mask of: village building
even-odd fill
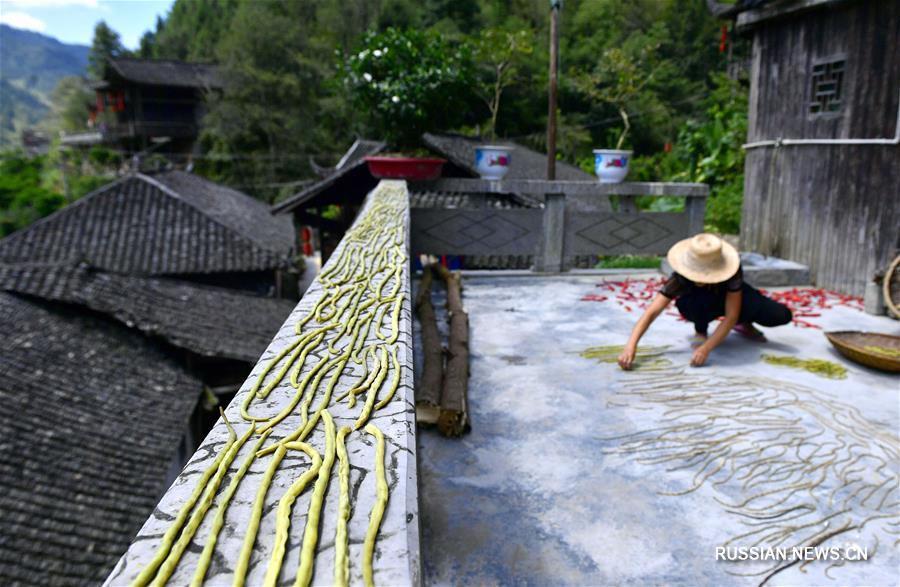
[[[0,500],[0,520],[10,536],[0,561],[0,580],[3,584],[86,585],[101,581],[218,417],[218,405],[227,406],[297,300],[284,285],[291,268],[295,240],[289,218],[271,216],[267,205],[246,195],[184,172],[173,171],[155,175],[130,174],[0,241],[0,323],[8,342],[0,363],[0,400],[4,405],[1,466],[7,484]]]
[[[62,139],[63,145],[78,146],[101,144],[119,148],[128,152],[138,152],[165,142],[161,150],[169,153],[188,154],[194,150],[202,119],[206,111],[205,100],[208,94],[222,89],[221,75],[215,65],[169,60],[149,60],[126,58],[109,59],[104,69],[103,79],[95,84],[96,102],[90,113],[91,132],[68,135]]]
[[[737,32],[752,39],[749,114],[741,236],[742,248],[807,264],[816,285],[860,296],[900,250],[900,50],[900,4],[892,0],[793,0],[774,2],[745,0],[732,6],[710,2],[720,16],[734,20]]]
[[[322,169],[323,178],[305,188],[293,196],[275,204],[271,209],[274,214],[292,214],[296,225],[301,231],[304,226],[317,236],[324,263],[354,219],[367,194],[377,185],[379,180],[370,173],[364,157],[381,153],[387,148],[384,142],[358,138],[332,169]],[[412,209],[476,209],[483,206],[494,208],[539,208],[543,202],[527,195],[505,193],[487,194],[456,193],[437,190],[424,183],[410,187],[410,204]],[[479,178],[475,163],[475,149],[484,142],[477,138],[453,134],[426,134],[422,138],[422,145],[436,156],[446,159],[442,172],[442,178]],[[504,142],[512,146],[509,170],[505,179],[515,180],[544,179],[546,155],[519,144]],[[456,260],[459,265],[471,269],[485,268],[500,269],[527,269],[533,265],[533,255],[470,255]],[[557,161],[557,179],[564,180],[596,181],[595,177],[568,163]],[[592,260],[587,257],[580,257],[581,266],[589,266]],[[329,209],[333,214],[326,218]]]

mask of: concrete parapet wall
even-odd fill
[[[416,585],[420,583],[419,535],[409,267],[409,211],[406,184],[384,181],[370,193],[358,219],[269,346],[225,412],[239,439],[248,432],[255,418],[257,428],[237,450],[231,463],[215,460],[225,452],[230,432],[221,418],[168,491],[106,581],[106,586],[133,584],[149,566],[142,579],[154,579],[154,559],[170,572],[169,585],[186,585],[196,578],[204,547],[212,555],[203,578],[208,585],[232,585],[255,505],[262,511],[246,574],[238,572],[247,585],[263,585],[277,549],[279,504],[288,489],[311,468],[311,458],[300,450],[287,450],[277,469],[270,469],[278,451],[255,457],[239,482],[233,482],[241,465],[254,453],[262,431],[271,427],[270,435],[258,447],[269,447],[304,427],[309,431],[304,440],[327,461],[325,415],[316,416],[319,408],[327,409],[337,428],[359,426],[345,437],[349,463],[348,578],[351,585],[363,582],[364,542],[377,494],[376,437],[362,427],[371,423],[385,435],[385,470],[389,497],[375,545],[372,567],[375,585]],[[310,535],[305,528],[317,478],[324,490],[311,584],[335,583],[335,547],[341,497],[340,462],[336,457],[329,476],[317,474],[292,505],[284,554],[277,579],[279,585],[295,584],[303,545]],[[208,470],[210,478],[206,490],[179,525],[178,513],[186,510]],[[361,384],[364,388],[352,408],[340,395]],[[255,503],[268,470],[276,471],[261,502]],[[223,511],[225,517],[212,549],[207,545],[214,534],[214,520]],[[333,327],[298,343],[305,335],[331,323]],[[365,374],[380,368],[382,358],[388,370],[370,378]],[[232,488],[233,494],[225,509],[219,510]],[[310,376],[322,364],[320,380]],[[188,532],[193,519],[198,525],[192,536]],[[202,511],[204,497],[209,497],[209,509]],[[334,380],[332,395],[327,397],[328,385]],[[262,399],[263,390],[271,384],[272,390]],[[395,383],[397,387],[391,400],[386,401]],[[166,545],[167,531],[174,545]],[[370,406],[370,417],[361,415]]]

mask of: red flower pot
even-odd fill
[[[438,179],[441,175],[442,168],[446,160],[439,158],[385,157],[387,156],[368,156],[363,159],[367,162],[370,173],[375,177],[381,179],[401,179],[415,181],[424,181]]]

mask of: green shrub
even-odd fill
[[[715,89],[707,99],[706,116],[701,120],[690,120],[681,129],[671,151],[633,158],[630,179],[634,181],[673,181],[707,183],[710,187],[710,196],[707,202],[706,217],[706,229],[713,232],[735,234],[739,232],[742,202],[744,153],[741,147],[747,132],[747,93],[739,84],[723,75],[714,77]],[[675,201],[667,198],[641,198],[638,203],[655,210],[675,206]]]
[[[364,38],[359,50],[343,62],[343,81],[360,113],[367,113],[375,130],[388,139],[394,147],[402,148],[415,147],[423,131],[453,128],[462,123],[468,111],[466,104],[472,101],[471,90],[474,83],[474,70],[470,48],[466,44],[454,46],[435,31],[401,30],[390,28],[382,33],[369,32]]]

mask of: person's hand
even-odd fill
[[[630,370],[633,364],[635,356],[635,348],[629,345],[626,345],[621,353],[618,358],[618,363],[620,367],[624,370]]]
[[[694,350],[691,360],[691,365],[695,367],[702,366],[706,361],[710,352],[704,346],[700,346]]]

